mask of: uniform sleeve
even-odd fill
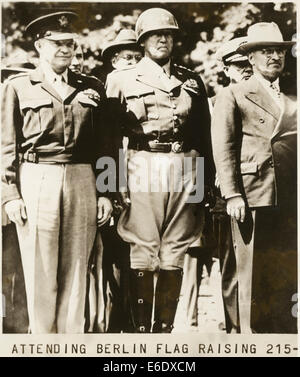
[[[118,154],[123,150],[123,136],[127,136],[125,129],[126,124],[130,124],[131,120],[128,118],[128,114],[126,110],[126,101],[119,81],[116,74],[112,73],[107,76],[106,85],[105,84],[107,99],[107,107],[110,114],[110,120],[112,124],[114,131],[114,144]],[[125,184],[127,175],[126,169],[124,165],[119,165],[125,162],[118,159],[116,164],[117,168],[117,184],[118,189]]]
[[[10,82],[7,82],[4,86],[2,92],[1,114],[2,146],[2,204],[12,200],[21,198],[18,186],[18,169],[19,165],[18,156],[17,137],[20,137],[19,133],[21,133],[23,119],[20,111],[18,98],[14,88]]]
[[[197,80],[200,92],[198,97],[197,106],[197,119],[193,122],[194,130],[193,134],[198,136],[193,138],[197,141],[199,151],[204,158],[204,169],[205,185],[213,187],[214,186],[215,168],[213,159],[211,137],[211,118],[209,105],[208,101],[208,97],[206,91],[205,86],[201,78],[198,76]]]
[[[214,108],[212,118],[212,140],[214,160],[216,165],[217,174],[220,182],[220,187],[222,195],[226,198],[237,196],[240,192],[237,174],[238,137],[238,110],[234,95],[231,89],[228,87],[225,88],[218,94]]]
[[[97,119],[95,123],[97,126],[95,132],[95,140],[93,141],[95,144],[96,156],[94,167],[96,176],[98,177],[103,174],[107,175],[108,182],[113,182],[113,186],[117,189],[117,177],[118,155],[117,141],[118,137],[112,116],[112,114],[108,107],[108,101],[104,86],[98,79],[97,79],[95,88],[99,94],[101,99],[97,113]],[[106,187],[97,187],[97,196],[104,196],[113,199],[114,197],[114,192],[107,191],[103,192]],[[115,162],[116,169],[115,171],[108,166],[100,162],[102,158],[106,160],[112,158]]]

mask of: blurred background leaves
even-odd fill
[[[115,38],[119,31],[124,28],[130,28],[134,29],[137,18],[143,10],[153,7],[160,7],[165,8],[172,12],[177,19],[181,29],[174,51],[174,60],[178,63],[194,70],[200,74],[206,83],[209,96],[213,96],[226,81],[221,63],[216,60],[215,51],[226,41],[232,38],[246,35],[248,27],[253,23],[263,21],[277,23],[283,34],[285,40],[291,40],[296,31],[296,3],[210,3],[206,2],[190,3],[95,3],[81,2],[75,3],[53,2],[49,3],[43,2],[22,2],[10,3],[2,3],[2,65],[13,65],[26,60],[36,65],[37,57],[32,41],[24,35],[25,25],[35,18],[52,11],[73,10],[79,14],[78,32],[81,37],[85,59],[84,72],[98,77],[104,81],[111,67],[101,61],[101,51],[104,45]],[[288,51],[286,61],[286,68],[280,85],[286,93],[296,94],[296,58]]]

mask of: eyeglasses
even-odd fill
[[[286,51],[285,49],[275,48],[265,48],[261,49],[261,51],[265,56],[270,57],[275,53],[280,57],[283,57],[285,55]]]
[[[136,53],[138,54],[116,54],[116,57],[120,57],[118,58],[123,59],[127,61],[136,60],[134,61],[139,62],[142,58],[142,54]]]

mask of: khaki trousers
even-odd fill
[[[196,158],[200,155],[195,151],[184,153],[155,153],[143,151],[128,150],[128,183],[130,194],[131,204],[130,208],[122,213],[118,225],[118,232],[125,241],[130,243],[130,256],[131,268],[152,271],[159,269],[172,270],[183,268],[185,251],[199,236],[203,222],[203,211],[198,204],[187,202],[196,182]],[[190,157],[193,162],[189,169],[184,169],[185,157]],[[180,191],[180,184],[183,185]],[[196,183],[200,185],[201,181]]]
[[[86,164],[37,164],[25,163],[20,166],[20,184],[21,194],[25,203],[28,219],[24,226],[17,227],[24,273],[27,298],[30,329],[32,333],[84,333],[84,319],[87,271],[89,256],[95,239],[97,206],[95,178],[90,165]]]

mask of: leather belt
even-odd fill
[[[20,157],[20,162],[25,162],[36,163],[55,164],[74,164],[78,163],[83,164],[88,164],[91,162],[89,161],[83,161],[83,159],[79,160],[74,160],[73,156],[70,154],[60,154],[42,153],[31,151],[26,151],[26,152],[22,154],[21,152]]]
[[[170,142],[160,142],[157,140],[146,141],[140,142],[132,140],[129,140],[128,148],[130,149],[139,150],[143,150],[153,152],[169,153],[171,152],[175,153],[179,153],[183,152],[184,148],[184,146],[183,142],[178,141]]]

